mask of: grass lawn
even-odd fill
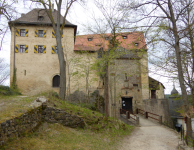
[[[25,96],[20,95],[18,96],[4,96],[0,95],[0,123],[12,118],[13,118],[20,115],[21,114],[25,113],[29,107],[30,103],[37,98],[34,96],[27,97]]]
[[[78,129],[74,129],[63,126],[59,124],[53,124],[43,123],[37,131],[31,134],[26,135],[26,137],[23,137],[19,139],[16,139],[8,143],[4,148],[6,150],[6,149],[11,150],[116,150],[120,139],[122,139],[121,136],[111,136],[110,131],[106,131],[99,133],[92,132],[91,130]]]

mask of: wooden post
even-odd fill
[[[144,118],[146,118],[147,120],[148,116],[148,112],[145,112],[144,114]]]
[[[140,121],[139,123],[139,117],[137,115],[136,120],[136,125],[139,125]]]
[[[127,110],[126,113],[126,119],[128,120],[129,117],[128,116],[129,114]]]

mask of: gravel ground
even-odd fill
[[[158,124],[143,118],[144,117],[140,117],[140,127],[136,127],[136,129],[132,132],[130,136],[124,138],[122,142],[121,141],[120,149],[118,150],[176,150],[178,146],[178,142],[180,141],[179,135],[173,130],[167,127]]]

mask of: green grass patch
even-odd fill
[[[62,150],[116,150],[119,142],[120,139],[121,141],[121,136],[117,137],[115,136],[113,137],[108,131],[106,132],[98,133],[92,132],[88,130],[78,129],[74,129],[63,126],[59,124],[53,124],[43,123],[37,131],[31,134],[26,135],[26,136],[19,139],[15,139],[15,140],[10,142],[6,145],[4,147],[5,150],[8,149],[13,149],[18,150],[22,149],[39,150],[53,149]],[[123,134],[121,135],[125,135],[127,133]]]
[[[0,95],[0,123],[15,117],[20,115],[26,112],[29,108],[30,103],[34,100],[35,100],[36,97],[31,97],[15,96],[16,95],[8,96]]]

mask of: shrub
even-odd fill
[[[4,95],[8,96],[13,95],[21,95],[21,94],[18,90],[14,90],[9,87],[10,86],[6,86],[0,85],[0,95]]]

